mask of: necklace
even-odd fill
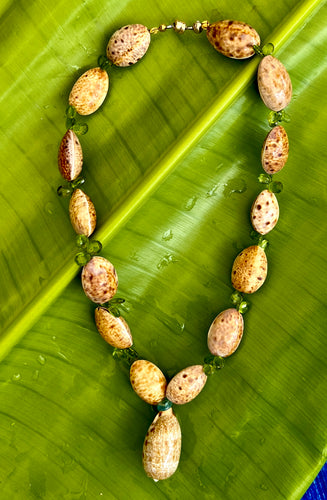
[[[279,215],[279,208],[276,194],[282,190],[282,184],[271,178],[284,167],[287,160],[289,147],[287,133],[280,123],[289,119],[284,110],[290,101],[292,93],[291,81],[283,64],[272,55],[274,48],[270,43],[260,47],[260,36],[249,24],[237,21],[225,20],[213,23],[196,21],[191,27],[178,20],[169,26],[164,24],[148,30],[145,26],[138,24],[124,26],[113,34],[108,43],[106,56],[99,56],[97,67],[88,70],[78,78],[69,95],[69,105],[66,111],[66,132],[60,143],[58,158],[59,171],[68,184],[58,187],[58,195],[70,197],[69,210],[72,225],[77,235],[76,242],[79,249],[74,261],[83,268],[81,276],[83,290],[88,298],[97,305],[95,312],[95,322],[100,335],[114,348],[113,355],[115,359],[127,362],[130,367],[130,379],[132,387],[138,396],[148,404],[156,406],[158,412],[148,430],[143,447],[143,464],[146,474],[156,481],[170,477],[177,469],[181,451],[181,428],[171,406],[189,403],[203,390],[209,376],[224,366],[224,360],[235,352],[242,339],[244,327],[243,316],[250,306],[244,295],[253,294],[264,284],[267,275],[268,265],[265,251],[269,243],[264,236],[276,226]],[[261,156],[263,172],[257,177],[264,188],[252,203],[251,218],[253,244],[240,252],[235,259],[231,273],[231,280],[234,291],[231,297],[233,307],[220,311],[209,328],[207,341],[209,352],[202,364],[189,366],[177,373],[168,383],[161,370],[151,362],[140,358],[134,347],[130,328],[120,313],[120,306],[125,300],[116,296],[118,285],[118,276],[112,263],[99,255],[102,246],[99,241],[89,239],[96,227],[96,212],[92,201],[81,187],[86,180],[80,176],[83,165],[83,152],[78,136],[87,133],[87,125],[78,121],[78,116],[87,116],[98,110],[105,100],[108,91],[110,66],[128,67],[138,62],[147,52],[152,36],[171,29],[180,34],[190,30],[198,34],[205,31],[210,44],[224,56],[235,59],[247,59],[258,53],[262,58],[258,70],[258,87],[261,99],[270,111],[268,121],[271,128],[264,141]]]

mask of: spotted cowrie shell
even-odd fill
[[[139,61],[144,55],[148,49],[150,42],[150,34],[147,28],[140,24],[130,24],[132,25],[127,25],[121,28],[112,35],[107,46],[107,57],[117,66],[124,67],[132,65]]]
[[[118,286],[118,279],[116,271],[113,265],[106,258],[99,256],[94,256],[83,268],[81,277],[83,290],[88,298],[92,301],[99,304],[103,304],[109,301],[116,293]]]
[[[278,221],[279,215],[279,207],[277,199],[275,194],[266,189],[261,192],[257,197],[254,202],[251,209],[251,222],[254,229],[259,233],[263,235],[267,234],[269,232],[274,228]]]
[[[109,86],[109,78],[107,72],[99,67],[96,67],[88,70],[78,78],[71,91],[69,97],[69,104],[74,107],[77,113],[81,115],[89,115],[95,112],[100,107],[107,95]]]
[[[253,245],[243,250],[236,258],[233,264],[231,278],[233,287],[240,292],[250,294],[256,292],[263,284],[266,278],[268,266],[265,252],[259,245]]]
[[[109,312],[107,308],[101,307],[97,307],[95,310],[95,320],[96,326],[100,334],[107,343],[116,348],[123,349],[131,347],[133,343],[133,341],[129,326],[122,316],[116,317]]]
[[[202,365],[194,365],[188,367],[177,373],[169,383],[167,387],[166,396],[170,401],[176,404],[184,404],[193,400],[202,390],[207,380],[207,375],[204,373]]]
[[[283,126],[278,125],[272,128],[266,137],[262,149],[261,156],[261,160],[262,166],[266,173],[270,174],[274,174],[282,169],[287,161],[289,152],[289,144],[288,137],[286,131]]]
[[[83,160],[83,154],[81,145],[79,140],[77,136],[73,130],[68,129],[65,134],[61,141],[58,153],[58,165],[60,173],[65,180],[70,181],[74,180],[78,177],[82,170]]]
[[[167,385],[165,377],[159,368],[154,364],[146,360],[135,360],[130,369],[130,380],[132,387],[139,397],[149,404],[154,405],[158,404],[165,396],[166,387]]]
[[[147,476],[151,478],[155,481],[167,479],[175,472],[178,466],[181,452],[181,431],[179,423],[171,408],[165,411],[161,411],[157,414],[149,428],[144,441],[143,450],[143,466]]]
[[[292,87],[291,80],[287,71],[283,64],[277,59],[270,55],[263,57],[259,65],[257,78],[258,82],[258,87],[261,98],[266,106],[273,111],[282,111],[289,103],[292,96]]]
[[[230,308],[223,311],[214,319],[209,329],[208,336],[208,347],[211,353],[216,356],[227,357],[234,353],[240,344],[242,338],[244,327],[244,323],[242,315],[236,308]]]
[[[69,205],[69,212],[71,223],[74,229],[77,234],[82,234],[88,237],[94,232],[96,225],[96,213],[95,208],[89,196],[80,189],[75,189],[71,197]]]
[[[241,59],[249,58],[255,54],[253,47],[253,45],[260,45],[260,38],[258,33],[249,25],[243,22],[228,20],[222,20],[209,25],[207,29],[207,37],[209,41],[217,51],[230,58]]]

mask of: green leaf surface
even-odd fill
[[[0,99],[1,103],[0,274],[0,499],[167,499],[300,499],[325,461],[327,409],[325,307],[326,274],[325,251],[327,194],[325,169],[327,108],[324,99],[327,82],[327,10],[325,0],[259,2],[168,1],[40,1],[4,1],[0,7]],[[57,198],[56,189],[62,182],[56,164],[58,147],[65,130],[65,111],[70,88],[83,71],[96,65],[112,33],[123,24],[142,23],[150,28],[178,18],[191,24],[196,20],[240,19],[255,27],[264,42],[274,42],[276,56],[285,64],[293,82],[293,99],[287,109],[292,122],[285,124],[290,142],[290,156],[285,169],[274,177],[285,185],[278,197],[281,215],[275,230],[268,237],[269,275],[263,287],[249,299],[251,307],[245,318],[245,332],[240,348],[208,382],[200,395],[192,403],[174,408],[182,429],[182,454],[178,470],[170,479],[155,483],[144,474],[141,457],[144,437],[155,414],[130,388],[127,368],[113,359],[112,350],[97,333],[93,320],[94,308],[82,291],[75,258],[75,237],[69,220],[67,199]],[[206,342],[208,328],[217,314],[231,305],[230,269],[237,252],[251,244],[249,214],[252,202],[262,187],[258,182],[261,146],[269,128],[268,111],[259,98],[255,78],[259,57],[249,61],[228,60],[216,52],[203,34],[188,32],[179,36],[171,30],[153,36],[148,54],[134,67],[109,69],[110,89],[105,103],[96,114],[85,119],[90,131],[81,138],[84,154],[85,189],[97,207],[98,225],[95,237],[105,245],[101,254],[114,264],[119,276],[119,296],[126,298],[122,311],[132,330],[135,346],[141,356],[157,364],[169,378],[186,366],[202,363],[208,352]]]

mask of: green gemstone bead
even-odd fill
[[[84,184],[85,182],[85,178],[81,176],[79,177],[78,177],[74,180],[70,182],[70,186],[74,189],[75,189]]]
[[[77,123],[75,123],[71,128],[76,134],[77,135],[85,135],[88,131],[88,125],[84,123],[83,124]]]
[[[241,314],[245,314],[249,309],[250,305],[247,301],[243,301],[239,304],[238,309],[238,310]]]
[[[242,297],[243,298],[241,293],[235,290],[232,294],[230,298],[231,298],[231,302],[235,305],[237,305],[242,301]]]
[[[62,197],[69,197],[72,193],[73,191],[74,190],[69,187],[61,186],[59,186],[57,190],[57,194]]]
[[[95,255],[100,253],[102,249],[102,245],[101,242],[97,240],[94,240],[89,243],[88,250],[91,255]]]
[[[278,193],[282,192],[283,188],[283,186],[282,182],[278,181],[274,181],[270,183],[268,187],[269,191],[273,193]]]
[[[80,248],[87,248],[89,241],[88,237],[85,235],[77,235],[76,238],[76,245]]]
[[[74,118],[67,117],[66,120],[65,124],[67,129],[73,129],[74,126],[76,122],[76,119]]]
[[[267,250],[269,245],[269,241],[262,236],[259,238],[258,245],[259,246],[265,251]]]
[[[119,317],[121,316],[120,311],[118,307],[114,306],[110,306],[109,305],[108,310],[112,316]]]
[[[132,347],[124,349],[115,348],[112,354],[113,358],[118,361],[123,361],[123,362],[128,364],[129,366],[133,364],[133,362],[139,359],[138,352],[137,354],[136,350]]]
[[[274,45],[270,42],[262,46],[262,52],[264,56],[271,55],[274,51]]]
[[[211,355],[207,355],[204,359],[204,364],[203,369],[206,374],[207,375],[211,375],[215,373],[215,371],[219,370],[219,369],[223,368],[224,364],[224,360],[222,357],[209,354]]]
[[[91,257],[88,253],[82,252],[80,252],[76,254],[75,259],[76,264],[82,267],[84,266],[90,261]]]
[[[66,108],[66,112],[65,113],[67,118],[72,118],[76,117],[76,111],[74,107],[70,105]]]
[[[263,184],[268,184],[270,183],[272,179],[271,175],[263,173],[261,173],[258,177],[258,181]]]
[[[98,64],[100,67],[102,69],[108,72],[113,63],[105,56],[104,55],[100,55],[98,59]]]
[[[171,401],[166,398],[165,397],[157,406],[157,408],[158,412],[163,411],[165,411],[171,408],[173,404]]]

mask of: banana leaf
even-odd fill
[[[327,13],[325,0],[241,2],[185,1],[53,1],[4,0],[0,7],[1,163],[0,376],[0,499],[184,498],[227,499],[300,499],[325,461],[327,412],[325,306],[326,155]],[[275,230],[268,237],[269,275],[263,287],[251,297],[241,347],[209,381],[199,396],[191,403],[173,408],[182,427],[182,454],[177,472],[166,481],[153,482],[142,469],[142,441],[156,412],[133,392],[129,384],[128,367],[112,358],[113,349],[101,339],[94,326],[94,306],[83,293],[74,257],[77,251],[68,213],[68,201],[55,194],[62,181],[57,168],[58,145],[65,132],[65,111],[71,86],[87,67],[95,67],[113,31],[131,22],[153,27],[175,21],[238,19],[254,26],[264,42],[274,42],[276,56],[284,63],[292,78],[294,93],[287,110],[292,120],[285,124],[290,141],[290,156],[286,166],[276,177],[285,187],[278,196],[281,215]],[[256,75],[259,55],[249,61],[228,60],[213,49],[204,34],[167,32],[154,35],[148,52],[140,62],[131,68],[110,68],[110,92],[100,111],[85,119],[90,131],[81,138],[85,160],[86,191],[96,205],[98,221],[95,237],[103,243],[102,255],[113,263],[119,275],[119,296],[125,299],[122,312],[130,326],[138,354],[158,365],[169,378],[188,365],[201,364],[208,353],[206,342],[208,328],[217,314],[231,305],[230,269],[237,252],[253,243],[248,211],[262,187],[258,182],[261,146],[268,131],[267,110],[257,94]]]

